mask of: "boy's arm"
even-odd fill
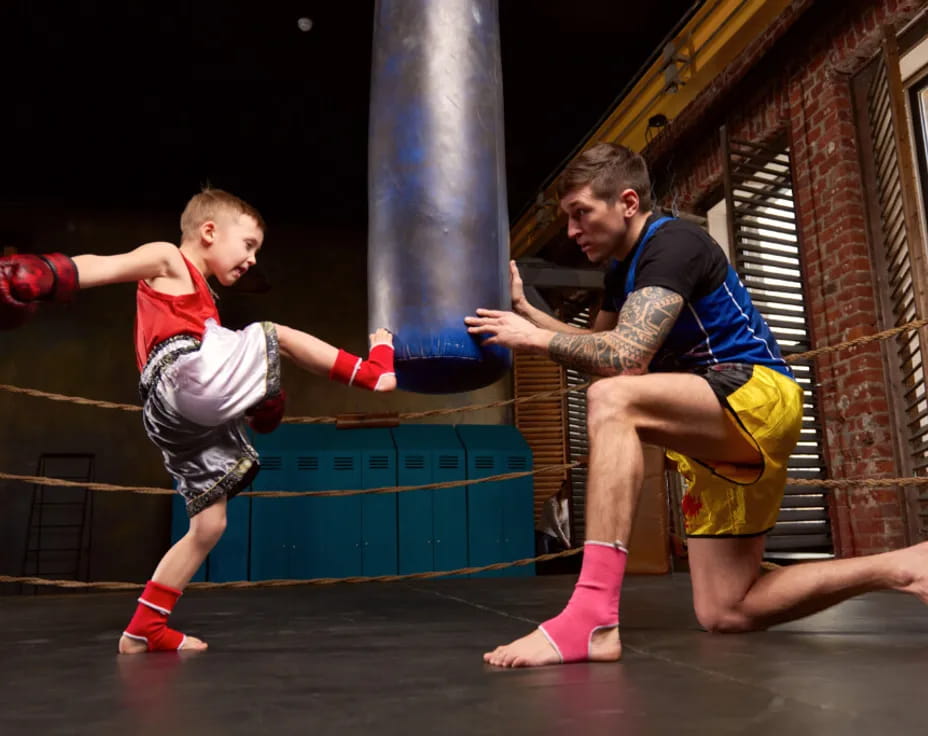
[[[109,256],[85,255],[77,256],[73,259],[79,275],[79,285],[82,289],[118,283],[137,281],[178,275],[178,269],[183,267],[182,257],[176,245],[165,242],[151,242],[125,253]]]
[[[112,256],[98,256],[88,255],[72,258],[60,253],[38,255],[18,254],[0,258],[0,329],[8,329],[20,326],[34,313],[40,301],[64,302],[71,300],[78,289],[133,280],[177,275],[184,264],[177,248],[169,243],[157,242],[144,245],[128,253]]]

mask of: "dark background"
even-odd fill
[[[258,206],[271,225],[260,265],[232,289],[220,290],[222,323],[234,328],[262,318],[294,326],[356,354],[367,353],[367,139],[373,0],[224,0],[70,0],[66,2],[0,1],[0,249],[115,254],[149,241],[177,238],[179,213],[191,195],[206,183],[231,190]],[[500,4],[509,202],[513,220],[546,179],[595,126],[693,3],[675,0],[632,5],[612,0],[504,0]],[[69,305],[47,305],[26,328],[0,334],[0,383],[127,403],[139,403],[133,348],[134,284],[84,291]],[[137,415],[0,393],[0,471],[35,475],[42,453],[89,453],[95,457],[95,480],[124,485],[170,486],[158,450],[146,439]],[[87,575],[98,580],[145,580],[169,544],[170,497],[95,493]],[[511,397],[509,376],[479,391],[442,395],[362,392],[327,382],[287,364],[282,371],[291,417],[428,410],[494,402]],[[0,479],[0,572],[22,573],[33,487]],[[505,407],[457,415],[454,421],[489,424],[510,422]],[[299,17],[312,18],[311,32],[299,31]]]
[[[7,202],[58,202],[73,206],[146,208],[179,211],[189,196],[205,183],[229,189],[253,202],[272,224],[282,220],[365,227],[366,219],[367,134],[373,0],[172,0],[121,2],[78,0],[66,3],[6,0],[0,10],[0,60],[3,66],[0,138],[3,147],[0,198]],[[580,144],[674,28],[699,3],[687,0],[629,4],[620,0],[500,0],[500,13],[510,217],[515,219],[562,160]],[[300,16],[313,20],[309,33],[297,28]]]

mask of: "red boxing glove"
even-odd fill
[[[249,426],[256,432],[265,434],[274,431],[280,424],[284,415],[286,396],[285,392],[282,388],[279,393],[269,396],[247,411],[246,415]]]
[[[34,313],[37,307],[35,302],[41,300],[61,302],[70,300],[79,288],[78,271],[73,261],[67,255],[56,253],[39,256],[28,254],[0,257],[0,328],[18,327]]]
[[[378,383],[383,376],[394,375],[394,347],[386,344],[377,344],[370,349],[368,359],[364,360],[340,349],[329,375],[330,379],[351,386],[356,386],[374,391],[378,390]]]
[[[38,300],[61,302],[70,300],[79,288],[78,272],[75,264],[68,256],[58,253],[40,255],[20,254],[0,258],[0,298],[7,303],[14,303],[23,307],[26,303]]]

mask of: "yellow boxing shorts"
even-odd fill
[[[799,438],[802,421],[802,389],[794,380],[766,366],[742,364],[719,364],[708,368],[703,375],[740,431],[759,450],[762,460],[761,465],[736,465],[704,461],[668,450],[666,455],[684,477],[686,487],[682,507],[687,536],[702,537],[756,536],[768,532],[776,523],[787,478],[787,461]]]

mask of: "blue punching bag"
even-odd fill
[[[511,365],[509,350],[495,346],[483,347],[467,331],[462,319],[479,307],[509,309],[508,251],[501,68],[497,0],[377,0],[375,12],[369,150],[369,239],[368,243],[369,327],[385,327],[395,334],[397,379],[400,389],[423,393],[449,393],[467,391],[486,386],[502,377]]]

